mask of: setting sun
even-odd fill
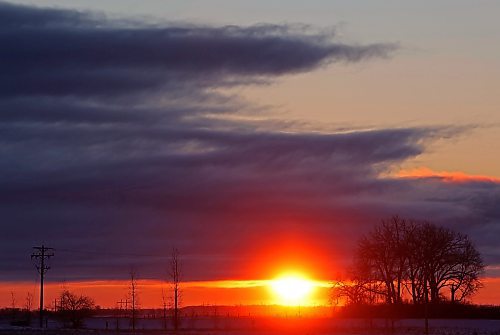
[[[298,305],[302,304],[307,303],[307,299],[309,295],[314,289],[314,282],[303,277],[296,275],[288,275],[272,280],[270,283],[272,290],[277,294],[280,299],[279,303],[285,305]]]

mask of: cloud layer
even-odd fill
[[[294,243],[304,245],[322,258],[323,274],[335,273],[334,265],[344,264],[357,237],[383,217],[397,213],[418,218],[433,219],[471,234],[490,263],[500,262],[500,250],[496,250],[492,232],[498,232],[500,189],[497,182],[471,180],[464,183],[445,183],[435,178],[380,177],[396,165],[421,154],[431,140],[453,133],[454,129],[420,128],[321,133],[299,132],[279,127],[279,123],[238,121],[233,116],[247,116],[253,110],[237,98],[221,94],[219,89],[236,85],[256,85],[271,82],[280,76],[309,71],[334,63],[361,62],[373,57],[387,57],[396,47],[390,44],[352,45],[335,42],[335,36],[318,34],[299,27],[264,25],[248,27],[230,27],[151,25],[110,20],[98,14],[21,6],[0,2],[0,155],[0,212],[4,221],[0,256],[3,280],[33,278],[33,270],[27,260],[31,246],[44,242],[57,249],[52,273],[53,279],[110,278],[126,277],[130,266],[137,266],[142,276],[160,278],[171,247],[178,247],[185,257],[185,270],[187,279],[204,279],[266,276],[253,266],[265,250],[290,248]],[[278,262],[286,260],[286,255],[280,254]]]

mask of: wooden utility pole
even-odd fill
[[[35,265],[40,275],[40,306],[39,308],[40,328],[43,328],[43,320],[44,298],[44,279],[45,273],[51,268],[46,263],[47,260],[54,256],[53,248],[45,247],[42,243],[42,246],[37,247],[33,247],[34,251],[31,255],[31,259],[35,261]]]

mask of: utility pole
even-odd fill
[[[128,301],[129,303],[128,299],[122,300],[124,299],[119,299],[121,300],[117,302],[117,306],[118,304],[119,306],[120,311],[123,310],[127,311],[128,307]],[[123,307],[125,304],[125,308]]]
[[[117,302],[117,304],[119,307],[119,311],[117,316],[116,325],[116,330],[119,330],[119,323],[120,323],[119,319],[126,316],[128,305],[128,301],[126,298],[125,302],[123,299],[119,299],[121,300]],[[124,306],[125,304],[125,308],[124,310]],[[123,311],[125,312],[122,312]]]
[[[40,328],[43,328],[43,320],[44,298],[44,274],[51,268],[46,264],[46,260],[47,260],[54,256],[53,248],[45,247],[42,243],[42,246],[37,247],[33,247],[34,251],[31,255],[31,259],[35,261],[35,265],[40,275],[40,309],[39,313],[40,323]]]

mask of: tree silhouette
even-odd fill
[[[421,249],[422,256],[420,265],[424,272],[424,276],[427,280],[423,287],[428,287],[431,302],[436,302],[442,299],[441,293],[443,288],[449,288],[451,295],[450,299],[453,301],[462,301],[477,291],[482,286],[479,277],[483,271],[484,265],[480,255],[466,235],[452,231],[443,227],[439,227],[427,222],[422,224],[419,231],[421,244]]]
[[[130,277],[129,288],[129,292],[131,308],[132,316],[131,320],[133,332],[136,328],[137,315],[138,299],[138,294],[137,285],[138,287],[137,279],[137,275],[135,269],[132,268],[129,273]]]
[[[73,328],[81,328],[83,325],[83,320],[88,317],[92,315],[95,304],[93,299],[87,296],[81,295],[77,295],[65,289],[60,295],[60,302],[58,307],[57,314],[65,326]]]
[[[388,220],[384,220],[369,233],[360,239],[355,255],[355,267],[354,274],[358,277],[363,277],[371,282],[376,281],[384,284],[385,290],[384,296],[388,303],[400,303],[402,300],[402,291],[408,256],[408,250],[405,245],[406,220],[394,216]]]
[[[358,273],[351,273],[349,281],[343,280],[339,280],[333,283],[331,295],[331,301],[338,301],[343,298],[346,305],[372,304],[376,302],[381,293],[382,285],[376,281],[371,280],[367,277],[363,276]]]
[[[179,325],[179,305],[180,291],[181,273],[181,269],[179,259],[179,253],[178,249],[174,248],[172,250],[170,262],[168,272],[169,278],[172,286],[173,300],[173,318],[174,330],[178,331]]]
[[[355,253],[353,268],[351,272],[351,283],[349,288],[344,288],[344,293],[348,299],[353,300],[352,293],[358,294],[369,292],[377,294],[383,297],[387,303],[397,304],[403,302],[403,296],[405,289],[415,304],[424,303],[430,301],[436,303],[445,299],[444,289],[449,289],[450,298],[452,302],[465,300],[477,291],[481,286],[480,276],[484,269],[484,265],[479,253],[466,235],[426,222],[420,222],[395,216],[383,221],[370,232],[361,238]],[[376,284],[381,284],[384,289],[380,290]]]

